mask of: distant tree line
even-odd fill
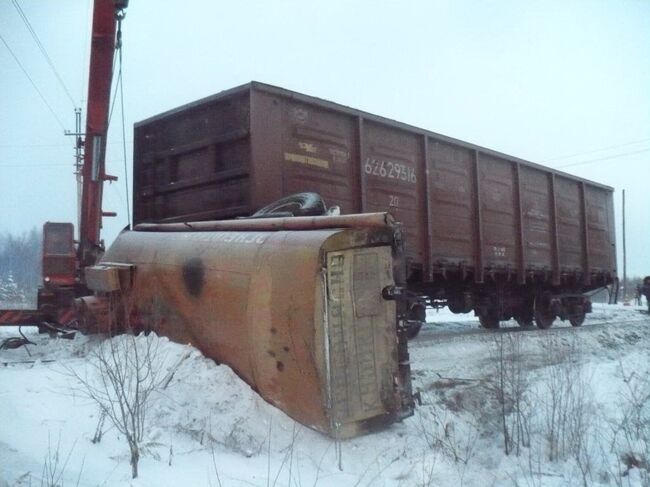
[[[29,300],[34,299],[38,287],[41,283],[41,271],[42,237],[41,232],[36,227],[21,234],[0,233],[0,288],[11,289],[16,289]]]

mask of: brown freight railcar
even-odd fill
[[[390,211],[404,227],[409,287],[422,298],[447,303],[454,312],[475,311],[484,327],[498,327],[499,321],[515,317],[523,326],[535,322],[546,329],[557,316],[579,326],[591,305],[585,293],[616,281],[615,235],[612,188],[455,139],[313,97],[256,82],[251,82],[136,123],[134,155],[134,223],[200,221],[249,215],[261,207],[292,193],[310,191],[321,194],[328,205],[339,205],[344,213]],[[413,317],[422,316],[422,306],[413,301]]]

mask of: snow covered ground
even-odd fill
[[[640,400],[650,389],[647,373],[650,363],[650,317],[641,308],[599,305],[582,328],[575,329],[560,323],[548,331],[528,330],[518,333],[486,332],[449,338],[448,331],[475,329],[479,324],[472,316],[430,311],[422,339],[412,342],[410,349],[414,384],[422,401],[414,416],[377,433],[337,443],[298,424],[262,400],[226,366],[218,366],[191,347],[150,336],[156,342],[166,386],[155,393],[149,415],[138,479],[132,480],[127,445],[122,435],[105,421],[101,441],[94,443],[100,416],[96,405],[82,394],[71,371],[93,374],[90,358],[101,342],[99,337],[77,336],[74,340],[50,339],[31,328],[22,329],[35,346],[0,351],[0,485],[42,486],[58,455],[59,485],[76,486],[386,486],[545,486],[602,485],[625,486],[650,485],[643,457],[650,447],[650,407]],[[0,329],[0,339],[18,333],[16,328]],[[509,456],[504,452],[504,423],[509,433]],[[634,424],[622,422],[626,416],[638,419]],[[445,338],[435,339],[436,331],[446,332]]]

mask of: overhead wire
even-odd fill
[[[12,0],[12,3],[26,26],[36,44],[58,81],[74,108],[77,106],[70,92],[55,66],[48,53],[26,15],[20,6],[17,0]]]
[[[113,94],[109,100],[112,100],[109,112],[107,123],[107,133],[108,131],[108,127],[110,127],[113,113],[117,99],[117,93],[119,86],[121,71],[116,80],[114,89]],[[118,59],[117,56],[117,48],[113,54],[113,59],[112,66],[114,67]]]
[[[629,155],[638,154],[650,151],[650,148],[640,150],[627,152],[613,155],[584,161],[580,161],[572,163],[556,166],[554,167],[558,168],[563,168],[577,166],[591,163],[619,158],[624,157]]]
[[[128,170],[127,165],[127,149],[125,115],[124,102],[123,79],[123,67],[122,56],[123,50],[121,24],[122,17],[118,17],[118,24],[117,28],[115,49],[113,59],[113,67],[117,61],[118,71],[111,105],[108,118],[108,127],[110,124],[117,99],[118,89],[120,96],[120,103],[122,131],[124,173],[126,200],[127,219],[129,227],[131,226],[131,218],[129,198]]]
[[[68,163],[44,162],[33,161],[35,162],[21,163],[12,162],[4,163],[0,163],[0,168],[20,168],[43,167],[65,167],[71,165]],[[114,161],[110,161],[111,164],[119,162],[120,161]]]
[[[107,131],[111,123],[113,114],[117,100],[119,90],[120,100],[121,119],[122,129],[122,135],[124,174],[126,201],[126,209],[128,225],[131,226],[131,217],[129,197],[128,171],[127,164],[127,149],[125,115],[124,103],[123,80],[122,43],[121,18],[118,18],[118,26],[116,36],[115,50],[113,56],[113,68],[117,63],[118,69],[111,105],[109,111],[107,126]]]
[[[0,164],[0,168],[13,168],[18,167],[22,168],[41,167],[57,167],[70,166],[69,162],[64,164],[62,163],[35,163],[31,164],[19,163],[14,164],[10,163],[8,164]]]
[[[3,43],[20,68],[28,79],[35,90],[38,94],[41,99],[62,129],[65,131],[65,127],[61,120],[56,113],[43,94],[39,89],[32,78],[27,71],[7,42],[0,33],[0,39]]]
[[[90,42],[90,38],[92,30],[91,0],[86,0],[86,5],[85,26],[86,24],[84,41],[83,45],[85,46],[82,52],[82,57],[80,61],[80,65],[84,65],[89,56]],[[80,76],[79,82],[80,92],[79,99],[83,101],[86,94],[86,91],[88,70],[79,70]]]
[[[129,198],[129,187],[128,178],[127,157],[126,132],[123,88],[122,65],[122,46],[120,41],[119,48],[119,81],[120,89],[121,111],[121,115],[123,143],[123,159],[125,183],[127,213],[127,219],[129,227],[131,227],[131,218]]]
[[[638,140],[609,146],[598,149],[574,153],[572,154],[561,156],[551,158],[540,161],[540,162],[544,163],[571,158],[583,155],[588,155],[603,151],[627,146],[642,143],[650,140],[650,138],[646,138]]]
[[[0,144],[0,149],[9,149],[32,148],[48,148],[65,147],[69,147],[69,144],[65,144],[61,143],[62,144]],[[111,141],[107,142],[107,145],[112,145],[121,144],[124,142],[120,140],[121,141]],[[127,140],[126,143],[129,144],[133,144],[133,140]]]

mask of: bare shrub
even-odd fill
[[[485,386],[497,407],[498,428],[501,432],[505,454],[523,455],[520,464],[523,482],[529,486],[542,485],[544,477],[556,475],[543,470],[544,462],[569,461],[571,485],[590,485],[593,480],[597,454],[602,452],[598,412],[590,384],[590,378],[582,363],[577,339],[549,333],[543,337],[541,367],[537,380],[532,383],[529,367],[532,358],[525,355],[523,348],[524,333],[495,334],[491,350],[492,378]]]
[[[591,378],[582,363],[579,343],[575,335],[571,340],[561,339],[556,335],[549,334],[545,339],[544,348],[547,365],[543,370],[535,402],[538,409],[535,420],[535,431],[541,433],[544,440],[546,458],[551,462],[571,459],[577,467],[581,483],[586,486],[592,482],[597,454],[600,450],[600,431],[599,420],[600,416],[591,387]]]
[[[521,474],[520,480],[510,476],[515,487],[542,487],[544,484],[544,477],[543,466],[545,460],[542,453],[543,449],[542,441],[539,434],[532,434],[530,440],[530,445],[526,450],[525,454],[519,457],[518,463]]]
[[[459,426],[450,419],[432,410],[429,414],[425,415],[418,410],[418,417],[420,424],[420,431],[429,448],[438,450],[446,457],[455,463],[459,463],[467,465],[475,455],[477,446],[476,443],[480,436],[480,431],[477,425],[473,421],[473,419],[468,419],[467,424],[459,424]]]
[[[124,334],[102,342],[90,353],[89,368],[82,373],[72,368],[67,369],[79,383],[78,392],[96,403],[101,412],[124,437],[129,447],[132,478],[138,477],[138,464],[142,450],[142,444],[152,398],[155,392],[160,391],[166,378],[164,371],[164,358],[159,350],[157,337],[153,334],[135,336],[131,334]]]
[[[433,485],[435,467],[437,458],[434,456],[423,454],[420,466],[420,470],[417,482],[417,487],[431,487]]]
[[[95,432],[91,441],[93,444],[100,443],[102,439],[104,431],[104,423],[106,418],[106,414],[104,410],[100,408],[99,413],[98,422],[96,427]]]
[[[523,368],[524,359],[522,351],[522,334],[516,333],[495,334],[491,350],[491,362],[494,368],[492,380],[485,385],[499,407],[499,428],[502,432],[504,449],[506,456],[514,452],[519,457],[522,448],[530,445],[530,422],[531,407],[529,396],[529,383],[527,377],[527,371]]]
[[[76,442],[71,446],[64,459],[61,454],[61,436],[59,432],[56,444],[52,444],[50,432],[48,432],[48,445],[43,464],[40,483],[41,487],[64,487],[64,478],[69,461]],[[79,479],[83,470],[83,462],[82,467],[79,473]],[[78,478],[77,484],[80,482]]]
[[[621,417],[614,430],[614,446],[625,469],[622,475],[626,475],[633,469],[638,469],[641,482],[643,486],[650,487],[650,368],[644,363],[642,370],[628,371],[620,364],[619,368],[624,386],[621,395],[620,407]]]
[[[426,394],[421,394],[424,406],[416,410],[421,435],[430,451],[439,452],[445,458],[452,462],[458,476],[458,485],[463,486],[467,468],[478,451],[478,444],[481,434],[480,426],[473,415],[462,413],[450,416],[431,405],[430,397]],[[435,460],[430,464],[426,464],[423,458],[422,471],[422,480],[421,485],[428,485],[432,482]]]

